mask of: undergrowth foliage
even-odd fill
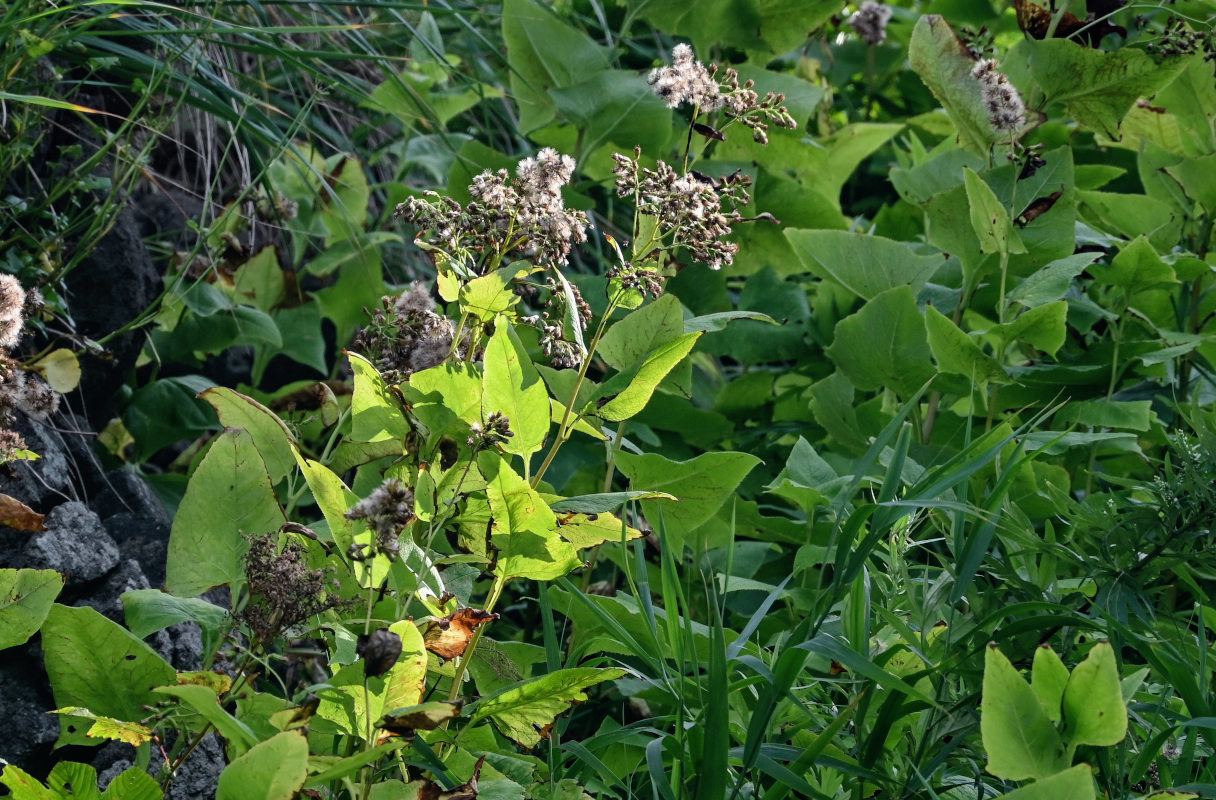
[[[40,635],[66,747],[125,741],[135,763],[99,796],[160,798],[208,735],[219,735],[227,761],[218,798],[884,798],[1199,796],[1212,793],[1212,514],[1216,443],[1211,232],[1216,213],[1216,82],[1211,61],[1211,10],[1198,1],[1148,8],[928,3],[753,2],[561,4],[508,0],[500,7],[213,9],[210,23],[137,2],[119,16],[17,10],[0,97],[20,124],[4,131],[5,207],[25,209],[20,251],[0,279],[0,345],[15,348],[23,324],[50,342],[27,358],[3,356],[0,376],[14,397],[73,389],[77,358],[107,345],[75,340],[58,282],[76,261],[36,266],[69,231],[86,247],[106,226],[63,222],[91,173],[60,169],[61,192],[36,197],[17,156],[37,145],[40,113],[95,114],[56,96],[55,69],[137,78],[133,116],[151,94],[183,85],[206,126],[231,125],[234,153],[207,176],[203,219],[169,263],[163,295],[124,330],[146,330],[142,363],[102,439],[106,458],[140,467],[175,510],[164,587],[125,593],[125,628],[90,609],[54,603],[62,581],[36,570],[1,570],[0,648]],[[64,759],[47,777],[7,764],[0,780],[16,798],[61,797],[98,779],[93,768]],[[178,672],[142,640],[180,621],[202,628],[204,669]],[[238,344],[252,355],[245,383],[221,387],[201,376],[217,355]],[[234,66],[258,51],[272,57],[263,80],[206,70],[189,43]],[[101,139],[120,167],[145,164],[118,125]],[[6,458],[30,457],[20,442],[0,439]],[[251,21],[290,37],[275,48]],[[71,58],[38,61],[72,40]],[[234,117],[232,96],[258,101]]]

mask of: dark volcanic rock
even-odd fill
[[[116,567],[119,561],[119,550],[98,517],[82,503],[73,501],[55,507],[45,518],[46,530],[33,534],[21,554],[22,567],[55,570],[65,575],[69,587],[96,580]]]

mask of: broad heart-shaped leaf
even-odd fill
[[[548,434],[551,418],[548,392],[524,347],[509,322],[503,317],[499,317],[493,334],[485,348],[484,363],[482,405],[482,420],[486,420],[495,412],[504,414],[514,435],[500,445],[503,450],[526,458],[542,447]]]
[[[412,430],[399,401],[392,393],[385,381],[373,365],[363,357],[353,353],[348,354],[354,377],[354,390],[351,402],[352,425],[351,438],[361,442],[377,442],[389,440],[404,440]]]
[[[201,628],[205,654],[213,653],[228,625],[229,614],[226,609],[199,598],[179,598],[157,589],[141,589],[124,592],[121,598],[123,604],[126,625],[133,634],[142,639],[168,627],[186,621],[197,622]]]
[[[1077,800],[1096,800],[1092,770],[1088,764],[1079,764],[1073,767],[1040,780],[1001,796],[1003,800]],[[1169,796],[1173,798],[1178,797],[1171,792]]]
[[[631,490],[660,491],[679,497],[679,503],[663,500],[641,500],[644,516],[655,527],[661,517],[668,534],[679,537],[692,531],[711,517],[733,494],[746,475],[762,460],[747,453],[719,451],[706,453],[686,461],[676,462],[654,453],[639,455],[623,452],[617,454],[618,469],[629,479]]]
[[[487,718],[491,719],[505,735],[527,748],[535,747],[542,739],[541,729],[553,722],[556,716],[574,704],[588,699],[584,689],[593,685],[622,677],[626,673],[620,669],[571,668],[557,671],[521,683],[479,701],[470,719],[470,725]]]
[[[1068,669],[1056,653],[1047,645],[1041,645],[1035,652],[1032,666],[1031,687],[1048,717],[1054,723],[1061,719],[1062,700],[1069,677]]]
[[[919,293],[927,281],[945,262],[941,255],[917,255],[905,244],[881,237],[852,232],[829,230],[800,230],[786,229],[785,235],[798,258],[807,270],[822,278],[834,281],[865,300],[870,300],[880,293],[897,286],[910,285],[914,293]]]
[[[1063,736],[1070,749],[1080,745],[1107,746],[1118,744],[1126,736],[1128,724],[1126,706],[1123,699],[1114,651],[1109,642],[1098,642],[1082,662],[1074,668],[1063,694]]]
[[[145,706],[154,704],[160,699],[150,689],[175,682],[175,671],[165,660],[132,634],[91,608],[53,605],[42,628],[42,640],[46,669],[54,695],[56,707],[78,706],[86,708],[95,714],[123,721],[139,721],[148,715]],[[68,717],[60,717],[61,734],[57,745],[97,743],[84,735],[88,726]]]
[[[278,530],[285,521],[261,456],[251,435],[244,430],[227,429],[214,440],[189,482],[172,526],[167,557],[166,591],[184,597],[196,596],[216,586],[241,582],[244,574],[242,559],[248,548],[245,536],[257,536]]]
[[[271,482],[276,484],[289,474],[295,467],[291,434],[280,418],[271,410],[257,401],[226,387],[213,387],[200,394],[200,398],[209,403],[215,410],[222,425],[229,428],[246,430],[253,438],[254,443],[264,460]]]
[[[632,312],[611,326],[601,339],[596,352],[612,369],[622,370],[644,358],[658,347],[671,341],[686,332],[682,305],[675,295],[668,293]]]
[[[1121,288],[1128,296],[1137,291],[1163,284],[1171,284],[1175,282],[1176,276],[1173,268],[1164,262],[1146,238],[1142,234],[1122,248],[1109,265],[1096,264],[1089,268],[1097,282]]]
[[[981,253],[1025,253],[1026,249],[1012,224],[1010,209],[1005,208],[985,181],[974,171],[964,166],[964,185],[970,208],[970,218],[972,226],[979,240]]]
[[[1119,123],[1139,97],[1150,97],[1174,79],[1188,65],[1184,58],[1167,58],[1159,63],[1141,49],[1123,48],[1113,51],[1093,49],[1067,39],[1053,38],[1044,40],[1024,39],[1018,46],[1028,50],[1028,61],[1031,74],[1049,100],[1063,103],[1071,115],[1081,124],[1112,139],[1119,138]]]
[[[459,296],[461,309],[482,323],[488,323],[498,315],[517,304],[519,298],[513,288],[512,281],[521,273],[520,269],[512,265],[495,270],[476,278],[461,286]],[[527,273],[526,267],[522,272]]]
[[[1060,300],[1027,310],[1012,321],[1003,325],[994,326],[991,332],[1003,337],[1009,342],[1021,341],[1053,356],[1063,344],[1066,334],[1067,301]]]
[[[836,326],[833,344],[825,351],[856,388],[871,391],[891,387],[905,398],[913,396],[934,373],[923,316],[917,305],[914,293],[909,286],[899,286],[881,293],[867,303],[856,313],[840,321]]]
[[[22,644],[41,626],[65,582],[64,576],[52,570],[20,569],[0,569],[0,650]]]
[[[672,132],[671,120],[672,112],[654,93],[644,76],[630,70],[602,70],[592,74],[584,81],[570,87],[550,89],[549,94],[563,117],[581,129],[583,137],[582,152],[592,153],[602,144],[611,142],[625,149],[640,145],[645,153],[661,152]]]
[[[988,756],[987,771],[994,775],[1007,780],[1043,779],[1068,767],[1069,756],[1053,724],[1032,689],[994,644],[990,644],[986,652],[981,711],[981,731],[984,748]]]
[[[573,86],[610,67],[606,50],[585,34],[563,21],[551,7],[529,0],[505,0],[502,9],[502,35],[511,57],[510,94],[516,101],[519,111],[519,132],[528,133],[552,120],[555,115],[555,105],[548,91]]]
[[[556,534],[557,518],[543,498],[496,453],[484,451],[478,455],[478,465],[486,481],[486,492],[493,520],[492,543],[499,549],[495,571],[506,579],[521,577],[536,580],[551,580],[564,575],[582,564],[574,547]]]
[[[244,800],[255,797],[261,800],[291,800],[304,785],[308,774],[308,743],[305,733],[300,730],[291,730],[279,734],[257,745],[228,765],[221,774],[218,782],[216,800]]]
[[[976,62],[969,50],[942,16],[934,14],[925,14],[917,21],[909,46],[909,60],[913,69],[943,106],[958,132],[959,142],[963,148],[978,155],[985,155],[996,139],[981,93],[980,83],[970,74]]]
[[[644,408],[660,382],[686,357],[703,333],[695,332],[681,335],[663,345],[648,356],[626,386],[622,388],[600,407],[589,411],[605,421],[616,422],[628,419],[638,413]],[[609,393],[616,388],[614,382],[610,381],[604,385]]]
[[[51,771],[47,778],[47,787],[54,793],[56,797],[75,800],[100,800],[96,770],[90,765],[74,762],[59,762]]]
[[[933,307],[929,306],[924,313],[929,346],[941,372],[962,375],[977,384],[993,381],[1004,383],[1008,381],[1005,371],[995,359],[982,351],[976,341]]]

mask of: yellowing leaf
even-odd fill
[[[81,367],[78,359],[73,351],[63,348],[59,348],[52,351],[31,365],[33,369],[43,376],[48,384],[57,392],[65,394],[74,390],[78,387],[81,377]]]

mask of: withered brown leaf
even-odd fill
[[[485,623],[498,618],[498,614],[470,607],[460,609],[445,617],[430,621],[423,635],[425,648],[443,659],[450,660],[463,654],[476,628]]]
[[[0,524],[22,531],[33,532],[46,530],[44,523],[44,515],[37,513],[20,501],[5,494],[0,494]]]

